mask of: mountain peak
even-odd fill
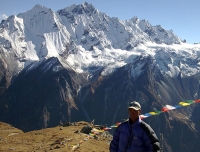
[[[93,5],[86,2],[80,5],[78,5],[71,11],[74,13],[83,14],[84,11],[86,14],[94,11],[95,10],[96,10],[94,6]]]
[[[83,3],[79,5],[75,5],[75,4],[71,6],[67,7],[64,9],[61,10],[65,10],[71,12],[75,14],[84,14],[85,13],[86,14],[94,12],[96,10],[94,6],[93,5],[86,2]]]
[[[23,13],[21,13],[17,15],[19,17],[24,15],[22,14],[28,14],[32,16],[33,16],[41,12],[44,12],[42,13],[47,12],[45,13],[49,12],[53,12],[52,11],[51,9],[41,5],[37,4],[33,7],[33,8]]]
[[[133,21],[131,22],[135,22],[139,21],[139,18],[136,16],[135,16],[129,20]]]
[[[45,6],[38,4],[37,4],[31,9],[47,9]]]

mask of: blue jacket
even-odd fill
[[[141,127],[142,120],[139,118],[135,123],[131,124],[130,121],[131,120],[121,123],[116,130],[113,136],[113,139],[110,144],[110,152],[153,152],[153,145],[152,141],[145,131]],[[154,135],[157,139],[157,137],[154,132],[149,125],[143,122],[144,124],[148,126],[148,127]]]

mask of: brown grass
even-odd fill
[[[53,128],[49,128],[40,130],[27,132],[25,133],[22,131],[8,124],[1,122],[0,123],[0,152],[55,152],[68,152],[73,151],[72,148],[80,143],[80,147],[76,148],[74,151],[81,152],[108,152],[109,150],[109,144],[111,139],[101,135],[97,135],[97,138],[92,138],[92,136],[89,136],[80,132],[80,131],[84,126],[89,124],[86,122],[78,122],[76,125],[64,127],[62,126],[58,126]],[[74,133],[77,131],[78,129],[78,133]]]

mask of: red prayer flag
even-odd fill
[[[197,102],[200,102],[200,99],[196,100],[193,101]]]
[[[165,107],[160,110],[164,112],[169,111],[169,109]]]

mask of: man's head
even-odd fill
[[[130,103],[128,108],[129,116],[132,121],[133,122],[134,122],[138,120],[139,116],[141,113],[141,106],[138,102],[134,101]]]
[[[129,104],[128,110],[129,109],[131,109],[129,108],[136,110],[141,110],[141,106],[138,102],[134,101],[130,103]]]

